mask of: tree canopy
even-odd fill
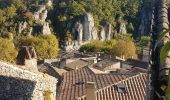
[[[15,63],[17,54],[17,50],[16,50],[12,41],[7,39],[0,38],[0,53],[1,57],[0,55],[0,60],[9,61],[7,62]]]
[[[53,58],[57,57],[58,49],[58,42],[55,36],[54,35],[50,35],[48,36],[40,36],[34,37],[24,36],[18,37],[15,43],[16,47],[23,46],[32,46],[34,47],[37,54],[38,59],[40,60]]]

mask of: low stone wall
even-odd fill
[[[29,72],[29,71],[18,68],[16,65],[8,64],[0,61],[0,100],[43,100],[47,97],[51,96],[52,99],[50,100],[55,100],[56,98],[56,87],[57,79],[48,75],[41,73],[37,73]]]

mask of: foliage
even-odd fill
[[[86,51],[87,52],[100,52],[103,45],[103,43],[102,42],[98,40],[93,40],[95,41],[91,41],[91,42],[84,45],[80,47],[79,51],[82,52]]]
[[[170,50],[170,42],[167,42],[162,48],[160,54],[160,62],[163,63],[163,62],[166,58],[168,54],[168,53]]]
[[[170,100],[170,94],[169,96],[170,90],[170,73],[168,76],[168,85],[165,92],[166,98],[166,100]]]
[[[140,46],[143,47],[147,47],[149,43],[150,39],[150,37],[148,36],[142,36],[140,40]]]
[[[134,31],[134,27],[132,23],[130,23],[127,25],[127,29],[129,33],[133,33]]]
[[[49,89],[48,91],[45,91],[44,96],[45,96],[45,100],[52,100],[52,93]]]
[[[170,50],[170,42],[168,42],[161,48],[160,57],[160,63],[163,64],[163,63],[167,57]],[[166,36],[167,32],[169,35],[170,29],[166,29],[168,30],[163,31],[160,35],[158,40],[157,41],[154,48],[155,51],[157,47],[161,42],[164,38],[168,38]],[[166,100],[170,100],[170,94],[169,96],[170,88],[170,73],[168,76],[168,85],[165,92]]]
[[[91,41],[91,42],[84,45],[80,47],[79,51],[82,52],[86,51],[87,52],[103,52],[109,54],[111,53],[112,49],[116,43],[116,40],[113,39],[113,40],[106,41],[104,42],[97,40]]]
[[[0,38],[0,53],[1,57],[0,55],[0,60],[8,61],[9,62],[14,63],[16,60],[17,52],[14,46],[13,42],[7,39]]]
[[[101,49],[102,52],[109,54],[111,54],[113,48],[116,44],[117,41],[114,39],[104,42],[104,44],[102,48]]]
[[[141,3],[142,0],[101,0],[72,0],[72,1],[65,2],[67,1],[63,1],[57,2],[56,0],[56,5],[49,16],[52,21],[53,26],[56,27],[56,33],[58,33],[58,38],[59,36],[60,40],[64,40],[63,37],[66,34],[67,30],[71,30],[72,26],[70,26],[71,23],[77,20],[81,20],[82,22],[83,16],[87,13],[92,13],[93,17],[94,17],[95,27],[99,29],[100,26],[104,26],[107,22],[111,23],[113,27],[111,28],[113,29],[112,32],[118,30],[116,26],[117,26],[117,18],[121,17],[121,18],[129,23],[129,31],[127,32],[134,33],[134,31],[138,29],[137,23],[136,25],[138,19],[136,16],[138,15],[142,2]],[[65,19],[64,21],[63,19],[61,24],[61,20],[63,17],[63,15]],[[63,24],[64,22],[64,26]]]
[[[135,43],[133,41],[129,40],[118,40],[116,44],[113,48],[112,54],[115,56],[125,56],[126,60],[128,58],[132,58],[131,57],[136,55],[136,50]]]
[[[55,58],[57,56],[58,50],[58,42],[55,36],[53,35],[49,35],[51,36],[41,36],[33,37],[25,36],[21,36],[17,37],[17,39],[15,43],[15,44],[17,47],[22,46],[32,46],[34,47],[37,54],[37,56],[39,60],[46,59]]]
[[[73,0],[73,4],[72,2],[70,6],[69,6],[71,10],[71,12],[74,16],[83,15],[85,12],[85,10],[83,6],[83,5],[77,3],[79,2],[74,1]]]
[[[163,62],[167,56],[169,51],[170,51],[170,42],[167,42],[162,48],[160,54],[160,62],[163,63]],[[166,38],[166,34],[170,32],[170,29],[166,29],[168,30],[163,31],[160,35],[158,40],[157,41],[155,45],[154,49],[155,51],[158,45],[159,44],[160,44],[163,39]]]

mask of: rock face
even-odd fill
[[[112,39],[111,38],[111,24],[109,23],[105,23],[107,24],[103,27],[101,29],[98,35],[98,32],[95,26],[93,15],[91,13],[87,13],[84,17],[81,23],[81,21],[80,20],[73,23],[75,24],[69,23],[68,25],[72,30],[72,34],[74,35],[76,40],[73,42],[67,42],[64,48],[65,48],[66,51],[69,51],[79,49],[80,46],[85,44],[88,43],[90,42],[88,41],[99,39],[103,41],[108,40]]]
[[[32,27],[30,27],[29,31],[29,35],[36,34],[50,35],[51,33],[50,27],[48,22],[46,22],[48,12],[46,6],[47,5],[41,5],[38,11],[37,11],[33,13],[33,17],[37,24]],[[21,32],[27,28],[27,22],[23,22],[19,24],[19,33],[23,33]]]
[[[119,29],[119,33],[122,34],[127,34],[126,24],[125,23],[121,23]]]
[[[48,0],[46,5],[49,7],[53,7],[52,1],[50,0]]]
[[[96,37],[96,33],[95,29],[96,31],[94,24],[95,26],[94,21],[94,19],[92,14],[88,13],[84,16],[83,29],[84,27],[84,37],[83,35],[85,41],[86,40],[92,40],[94,36],[95,39]],[[92,36],[92,34],[93,34],[93,35]]]
[[[69,52],[72,51],[77,50],[81,47],[80,46],[77,41],[72,41],[74,42],[68,41],[66,43],[65,49],[64,47],[65,51]]]
[[[40,17],[41,22],[45,22],[45,21],[47,17],[48,12],[49,11],[45,10],[41,13],[41,19]]]
[[[19,26],[18,30],[19,34],[21,34],[23,30],[27,28],[27,22],[21,22],[20,24],[19,22]]]
[[[33,15],[34,20],[39,21],[37,20],[42,20],[43,22],[42,18],[43,20],[45,16],[45,20],[47,15],[46,7],[47,6],[43,5],[42,6],[41,5],[39,9],[36,13],[35,11]]]
[[[106,38],[106,40],[110,40],[111,38],[111,24],[107,22],[104,28],[105,28]]]
[[[80,22],[76,22],[72,31],[72,32],[76,34],[74,35],[77,35],[77,40],[79,45],[81,45],[81,44],[83,40],[83,26]]]
[[[45,35],[50,35],[51,33],[50,26],[49,28],[49,23],[48,22],[44,22],[42,30],[42,34]]]
[[[106,35],[105,30],[102,26],[100,33],[100,39],[101,41],[105,41],[106,39]]]
[[[93,27],[92,30],[92,35],[91,33],[92,39],[93,40],[99,39],[98,38],[98,33],[95,27]]]
[[[142,21],[139,27],[138,33],[142,35],[145,34],[145,29],[144,22]]]

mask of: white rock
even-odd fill
[[[95,26],[94,21],[94,19],[92,14],[91,13],[87,13],[84,18],[84,24],[83,22],[84,32],[83,39],[89,41],[87,40],[92,40],[93,39],[92,36],[93,32],[95,32],[94,29],[92,28],[95,28],[94,24]],[[97,33],[93,33],[95,34]]]
[[[83,26],[80,22],[76,22],[76,23],[73,29],[74,30],[73,33],[77,33],[75,32],[79,33],[76,35],[78,35],[77,40],[79,45],[81,45],[83,38]]]
[[[122,34],[127,34],[126,24],[125,23],[121,23],[119,29],[119,33]]]
[[[103,26],[100,32],[100,39],[101,41],[105,41],[106,39],[106,34],[104,29]]]
[[[94,40],[98,39],[98,35],[97,31],[95,27],[94,28],[93,26],[91,35],[93,40]]]
[[[19,24],[19,34],[21,34],[23,30],[27,28],[27,22],[22,22],[20,23]]]
[[[48,22],[44,22],[42,32],[43,35],[50,35],[51,33],[50,26],[49,28],[49,23]]]
[[[47,17],[48,12],[49,11],[45,10],[41,13],[41,20],[40,18],[41,22],[45,22],[45,21]]]

